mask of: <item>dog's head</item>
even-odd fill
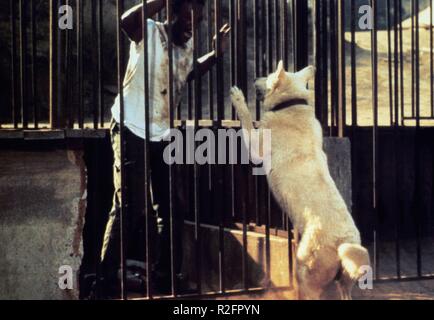
[[[257,99],[264,102],[264,108],[266,111],[271,109],[277,105],[293,99],[304,99],[309,101],[311,97],[311,91],[307,89],[307,85],[310,80],[314,78],[315,74],[315,68],[312,66],[307,67],[296,73],[285,72],[283,61],[279,61],[277,70],[266,78],[260,78],[256,80],[255,84],[257,95]]]

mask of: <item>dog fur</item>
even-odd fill
[[[296,73],[286,72],[281,61],[277,71],[266,78],[258,79],[255,84],[259,98],[263,98],[264,113],[259,128],[255,128],[243,94],[236,86],[231,89],[231,98],[245,132],[258,129],[260,133],[252,136],[259,136],[259,143],[252,142],[244,135],[247,146],[254,149],[256,145],[259,150],[251,150],[252,157],[257,157],[256,161],[272,162],[262,164],[270,169],[267,177],[269,185],[275,198],[282,208],[289,216],[295,229],[302,235],[296,254],[297,276],[300,298],[305,299],[320,299],[326,288],[333,284],[342,299],[351,299],[351,292],[355,282],[362,275],[360,267],[370,264],[368,251],[361,246],[360,234],[329,172],[326,155],[323,150],[323,132],[320,124],[315,117],[314,109],[310,106],[314,92],[306,88],[309,80],[313,79],[315,71],[313,67],[308,67]],[[305,105],[296,105],[276,111],[272,108],[293,99],[304,99],[309,103]],[[264,129],[271,129],[271,147],[264,146],[261,137]],[[271,152],[271,157],[267,157],[267,152]]]

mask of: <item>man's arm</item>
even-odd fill
[[[142,4],[140,4],[135,6],[127,11],[122,15],[121,26],[129,38],[135,42],[140,42],[143,37],[143,29],[142,8]],[[164,8],[166,1],[164,0],[147,0],[147,10],[148,16],[146,19],[153,16]]]
[[[216,37],[214,37],[214,50],[203,56],[197,60],[197,64],[198,72],[200,77],[206,73],[215,65],[217,61],[216,50]],[[220,55],[222,55],[226,50],[228,43],[228,39],[231,28],[228,24],[225,24],[219,32],[220,34]],[[188,75],[187,81],[192,81],[195,77],[195,69]]]
[[[197,65],[199,76],[200,77],[202,76],[210,70],[215,64],[217,60],[216,57],[215,52],[214,50],[203,56],[197,60]],[[187,81],[189,81],[194,80],[195,76],[195,70],[193,70],[189,75],[187,79]]]

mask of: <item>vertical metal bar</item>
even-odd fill
[[[295,53],[295,69],[300,70],[308,65],[308,41],[306,41],[308,34],[308,0],[293,0],[294,6],[293,10],[294,16],[293,15],[295,29],[294,29],[295,45],[294,43]]]
[[[359,181],[357,172],[358,162],[358,145],[357,126],[358,128],[357,119],[357,67],[356,44],[356,24],[358,20],[358,9],[357,11],[355,0],[351,0],[350,7],[351,14],[350,19],[351,23],[351,42],[350,46],[351,66],[351,126],[351,163],[353,175],[352,179],[353,197],[352,215],[353,215],[357,223],[360,217],[358,209],[358,199],[354,196],[358,194]]]
[[[372,135],[373,141],[373,192],[373,209],[375,214],[376,220],[375,232],[377,236],[377,241],[375,242],[376,250],[375,264],[376,278],[379,278],[380,255],[379,251],[380,233],[379,226],[378,193],[377,185],[378,183],[378,121],[378,58],[377,35],[378,26],[377,5],[377,0],[370,0],[373,14],[373,28],[371,32],[371,52],[372,74],[372,89],[373,111],[373,131]]]
[[[401,117],[401,124],[403,127],[404,123],[404,118],[405,114],[404,105],[404,61],[403,40],[403,36],[402,23],[403,18],[402,15],[402,0],[399,0],[399,19],[398,17],[399,23],[399,47],[400,59],[399,57],[400,63],[400,88],[401,104],[400,109]]]
[[[214,121],[214,70],[213,68],[208,71],[208,94],[209,114],[209,118]],[[214,49],[213,48],[213,25],[212,21],[213,17],[212,5],[213,1],[207,1],[207,16],[208,24],[207,22],[208,28],[208,50],[209,52]]]
[[[264,10],[263,6],[260,7],[260,0],[255,0],[254,3],[253,13],[254,17],[254,36],[255,58],[255,77],[258,78],[261,76],[261,52],[264,45],[264,34],[261,38],[261,42],[259,39],[261,27],[261,23],[264,24],[264,20],[261,20],[260,15],[260,11]],[[270,249],[270,245],[269,222],[267,218],[265,220],[265,228],[266,232],[265,237],[265,248],[266,270],[266,286],[268,287],[270,284],[270,275],[271,271],[270,266],[270,259],[271,255],[269,249]],[[264,186],[258,177],[255,177],[255,203],[256,221],[259,226],[261,223],[261,211],[259,205],[259,200],[262,194],[261,190]],[[261,117],[261,103],[256,99],[255,117],[256,121],[260,121]]]
[[[323,49],[324,69],[322,82],[325,84],[322,88],[322,92],[323,100],[325,104],[324,109],[323,123],[325,124],[325,128],[329,127],[329,89],[328,85],[329,75],[328,68],[329,70],[329,43],[330,45],[328,34],[331,33],[327,30],[330,30],[329,25],[329,6],[325,3],[323,6],[322,18],[324,25],[323,27],[325,31],[325,36],[322,37],[323,42],[322,45]],[[331,61],[330,64],[331,66]]]
[[[321,51],[316,53],[321,55],[321,64],[322,66],[320,72],[317,71],[317,77],[319,78],[322,85],[319,89],[321,93],[322,104],[321,107],[322,110],[317,112],[322,114],[320,119],[323,126],[324,132],[328,126],[328,42],[328,7],[327,3],[323,1],[319,1],[321,7],[319,20],[321,21],[320,26],[319,26],[321,33],[316,35],[321,39],[319,39]]]
[[[16,18],[15,7],[15,0],[10,0],[10,11],[11,45],[11,109],[12,121],[14,125],[14,129],[18,127],[17,104],[17,97],[16,90],[17,86],[16,79],[16,62],[17,56],[16,33],[16,27],[15,22]]]
[[[70,92],[72,91],[70,87],[71,75],[71,71],[70,67],[72,58],[72,42],[71,31],[67,29],[65,32],[65,63],[64,67],[65,75],[64,98],[63,104],[64,104],[66,112],[65,116],[68,118],[67,123],[67,128],[73,128],[73,124],[74,120],[72,109],[72,105],[70,102],[70,96],[71,98]],[[66,5],[69,6],[70,4],[70,0],[66,0]]]
[[[324,96],[325,92],[324,88],[327,88],[328,84],[327,79],[327,47],[325,47],[326,43],[323,39],[327,37],[327,16],[324,16],[324,10],[327,15],[327,9],[325,2],[320,0],[315,0],[315,45],[314,50],[316,70],[315,85],[315,103],[316,117],[321,123],[324,130],[327,126],[327,100]]]
[[[168,100],[170,111],[170,128],[173,129],[174,127],[175,108],[174,104],[173,63],[173,24],[172,26],[173,18],[173,12],[172,1],[168,0],[166,2],[166,7],[168,26],[167,30],[168,36],[168,63],[169,61],[168,73],[169,93]],[[176,273],[175,268],[175,245],[174,236],[175,232],[174,227],[174,209],[173,205],[174,183],[174,174],[173,165],[169,165],[169,179],[170,187],[169,185],[170,203],[170,241],[171,255],[170,259],[171,261],[171,272],[172,294],[173,297],[176,297],[177,293]]]
[[[398,212],[395,218],[395,244],[396,270],[397,278],[401,279],[401,260],[400,256],[401,250],[401,224],[402,206],[401,193],[399,187],[401,184],[402,169],[400,167],[400,159],[398,151],[401,143],[399,135],[399,63],[399,42],[398,34],[399,18],[398,20],[399,15],[398,10],[401,11],[398,0],[394,0],[394,94],[395,92],[394,106],[395,110],[394,115],[394,129],[395,151],[396,177],[396,199],[398,199]]]
[[[321,89],[324,84],[321,82],[322,78],[321,76],[323,73],[323,57],[322,52],[321,41],[324,31],[322,23],[322,18],[321,14],[323,9],[320,0],[315,0],[314,5],[314,53],[316,70],[315,85],[315,113],[318,120],[322,123],[322,119],[323,103],[321,95]]]
[[[223,74],[223,56],[219,54],[220,48],[220,40],[219,42],[220,36],[219,31],[222,26],[221,7],[221,1],[215,0],[215,28],[217,39],[216,43],[217,43],[216,47],[217,53],[217,92],[222,94],[223,90],[223,85],[224,81]],[[217,93],[218,117],[219,122],[225,118],[225,113],[223,96]]]
[[[98,68],[98,101],[100,121],[100,127],[103,128],[104,126],[104,117],[105,119],[104,110],[104,98],[103,87],[104,83],[103,76],[103,62],[104,64],[103,57],[103,0],[98,0],[98,13],[97,36],[97,47],[98,65],[97,70]]]
[[[352,95],[351,93],[352,101],[352,121],[353,129],[357,129],[356,128],[358,124],[357,103],[357,69],[356,36],[356,25],[358,14],[356,6],[355,0],[351,0],[351,81]]]
[[[393,124],[394,119],[393,115],[394,109],[393,95],[392,66],[392,51],[391,28],[392,28],[391,21],[391,5],[390,1],[392,0],[388,0],[386,1],[386,5],[387,29],[387,37],[388,47],[387,51],[388,59],[388,69],[389,91],[389,108],[390,126],[394,125]]]
[[[187,102],[188,116],[187,114],[188,120],[192,120],[193,118],[193,86],[191,82],[190,81],[187,85]],[[180,116],[177,118],[181,118]]]
[[[98,31],[97,22],[98,24],[97,17],[97,0],[91,0],[91,17],[92,31],[93,29],[92,36],[92,43],[96,44],[96,48],[92,48],[92,105],[93,121],[93,125],[94,129],[98,129],[99,119],[99,111],[100,109],[98,103],[99,81],[98,83],[99,78],[98,74],[99,70],[98,59]]]
[[[338,56],[338,43],[337,45],[338,39],[337,40],[338,35],[337,32],[338,24],[336,20],[338,19],[336,1],[340,0],[330,0],[330,39],[330,56],[331,78],[331,84],[330,82],[331,90],[331,126],[330,130],[332,136],[336,134],[336,127],[338,120],[338,114],[337,110],[338,106],[338,86],[339,82],[338,79],[339,75],[338,68],[337,64],[339,63]]]
[[[223,58],[220,54],[220,35],[218,31],[222,27],[221,5],[221,1],[217,0],[214,0],[215,14],[215,28],[217,36],[216,46],[217,54],[216,78],[217,82],[217,117],[219,126],[221,126],[221,121],[225,118],[223,94]],[[224,208],[220,203],[218,212],[219,218],[219,270],[220,290],[223,294],[226,290],[225,278],[224,241]],[[222,190],[224,183],[224,177],[221,171],[217,167],[216,179],[212,179],[218,190]]]
[[[420,130],[421,123],[420,122],[421,113],[420,106],[420,59],[419,24],[419,0],[414,0],[415,24],[415,56],[414,60],[415,66],[415,101],[416,115],[415,152],[415,194],[416,208],[415,212],[416,234],[417,273],[418,277],[422,277],[422,256],[421,233],[421,215],[422,207],[420,167],[420,163],[421,157],[420,152],[421,146],[420,137],[421,139]]]
[[[267,286],[271,285],[271,253],[270,249],[271,245],[270,238],[270,217],[268,209],[268,198],[270,194],[269,187],[265,180],[261,178],[260,181],[261,182],[258,188],[261,195],[261,211],[264,215],[265,231],[265,250],[266,266]],[[257,16],[257,21],[261,21],[260,27],[261,33],[261,45],[260,50],[258,47],[258,56],[257,77],[262,76],[266,76],[268,71],[267,68],[267,61],[266,57],[267,51],[267,30],[268,22],[266,19],[266,14],[267,4],[265,0],[262,0],[260,4],[261,14]],[[261,103],[257,104],[256,116],[257,120],[261,120]],[[254,39],[257,39],[256,35]]]
[[[415,15],[419,13],[415,13],[415,8],[414,1],[416,0],[411,0],[411,118],[415,118],[416,114],[415,97],[415,86],[414,88],[415,80]]]
[[[254,27],[253,25],[254,37],[254,55],[255,77],[256,79],[260,77],[260,50],[259,27],[260,23],[259,16],[259,0],[254,0],[253,9]],[[254,183],[254,204],[255,210],[254,208],[256,224],[261,225],[259,206],[259,194],[258,185],[259,181],[257,176],[255,176]],[[258,121],[260,120],[260,102],[255,98],[255,120]]]
[[[31,0],[31,9],[30,14],[31,12],[30,21],[31,19],[30,25],[31,31],[30,29],[32,48],[31,57],[32,57],[30,73],[31,71],[31,99],[33,108],[34,128],[37,129],[39,124],[39,119],[38,115],[39,111],[37,101],[36,92],[36,83],[37,83],[36,79],[37,75],[36,76],[37,64],[38,60],[37,59],[37,50],[36,27],[36,15],[35,0]]]
[[[344,130],[346,123],[345,114],[346,98],[345,81],[346,77],[345,58],[345,5],[344,0],[338,0],[338,4],[337,8],[338,14],[337,16],[338,20],[338,26],[337,24],[338,32],[338,92],[338,137],[344,137]]]
[[[59,30],[57,32],[57,72],[56,76],[57,86],[57,101],[56,99],[57,110],[58,128],[65,128],[65,114],[64,103],[65,99],[63,95],[64,95],[65,81],[65,45],[65,35],[64,31],[59,28],[56,20],[56,26]],[[65,0],[59,0],[58,4],[57,13],[57,17],[59,14],[59,7],[65,3]]]
[[[261,71],[260,69],[261,65],[260,63],[261,59],[260,34],[260,26],[261,22],[259,14],[260,10],[264,9],[259,7],[259,0],[254,0],[254,8],[253,6],[254,14],[254,44],[255,52],[254,56],[255,62],[255,77],[258,78],[261,76]],[[259,121],[261,116],[260,103],[256,98],[255,109],[255,117],[256,121]],[[263,43],[263,35],[262,34],[261,40]]]
[[[296,58],[295,59],[296,51],[296,37],[295,33],[296,23],[295,18],[296,12],[295,14],[296,6],[296,0],[292,0],[287,2],[287,8],[288,12],[287,13],[288,17],[286,18],[290,20],[290,23],[287,23],[286,27],[291,30],[291,34],[288,36],[288,40],[290,39],[291,41],[292,49],[290,53],[292,60],[293,71],[296,72],[296,66],[295,68]],[[289,4],[290,2],[290,8],[288,8]]]
[[[237,65],[237,82],[243,92],[245,92],[246,100],[248,102],[247,89],[247,67],[246,65],[247,61],[246,40],[247,36],[246,31],[246,22],[245,18],[246,2],[242,0],[237,0],[237,58],[238,56]],[[250,201],[246,201],[246,205],[242,205],[243,234],[242,263],[242,274],[244,289],[248,290],[249,286],[248,279],[248,273],[247,232],[247,226],[248,222],[247,211],[250,211]],[[250,179],[252,176],[250,170],[246,170],[248,175],[244,179],[240,179],[246,187],[246,194],[249,199],[251,182]]]
[[[237,56],[239,38],[238,31],[239,29],[237,15],[238,4],[238,0],[230,0],[229,7],[230,15],[230,23],[232,30],[231,35],[230,58],[230,64],[231,84],[232,86],[239,85],[237,75],[238,67],[237,62],[238,54]],[[236,215],[235,200],[235,183],[235,174],[240,171],[235,172],[235,168],[232,163],[230,166],[230,192],[231,214],[234,219]],[[232,112],[231,119],[236,119],[237,117],[236,110],[232,105]]]
[[[24,129],[28,128],[28,117],[27,76],[27,19],[26,15],[27,7],[27,1],[19,0],[19,6],[20,28],[20,39],[19,37],[20,45],[20,77],[21,113],[22,125]]]
[[[77,20],[77,81],[77,88],[78,88],[77,92],[78,106],[77,110],[78,114],[77,113],[78,124],[80,129],[84,128],[83,109],[83,92],[84,94],[83,87],[83,7],[84,5],[83,0],[76,0]]]
[[[354,195],[357,195],[359,190],[359,181],[358,166],[359,158],[358,154],[359,150],[358,145],[358,128],[357,99],[357,66],[356,43],[356,24],[358,20],[358,12],[355,0],[351,0],[350,8],[351,14],[351,43],[350,47],[351,63],[351,113],[352,120],[351,137],[351,155],[352,177],[352,190],[353,197],[352,214],[356,221],[357,224],[360,220],[361,215],[359,211],[359,199]]]
[[[434,43],[433,34],[433,28],[432,28],[434,20],[433,19],[433,12],[434,8],[433,5],[433,1],[430,1],[429,9],[430,11],[430,91],[431,111],[431,117],[433,117],[434,119],[434,77],[433,79],[434,71],[433,48]]]
[[[265,2],[267,2],[267,14],[266,12],[267,22],[266,32],[268,43],[267,51],[268,65],[268,69],[270,73],[273,68],[273,26],[272,11],[273,13],[272,6],[272,2],[273,1],[269,0]]]
[[[145,237],[146,241],[145,246],[145,257],[147,274],[146,283],[146,294],[148,299],[152,299],[153,295],[152,290],[152,264],[151,245],[151,227],[152,219],[151,215],[150,186],[150,150],[149,146],[150,136],[150,106],[149,69],[149,53],[147,49],[143,50],[144,68],[144,98],[145,130],[144,153],[145,158],[144,161],[144,170],[145,178],[144,176],[145,192]],[[146,0],[142,0],[142,27],[143,25],[142,33],[144,48],[147,48],[148,40],[148,30],[147,25],[148,9]]]
[[[268,210],[265,210],[265,242],[265,248],[266,270],[266,283],[267,287],[271,286],[272,285],[271,280],[271,250],[270,229],[270,215]],[[264,188],[266,192],[269,190],[265,180],[264,178],[261,185],[263,190]],[[268,196],[269,192],[267,192]]]
[[[261,48],[262,58],[262,76],[266,77],[270,73],[272,72],[272,59],[269,58],[272,57],[272,41],[271,30],[270,26],[271,22],[269,2],[265,0],[262,0],[261,5],[262,36]],[[267,270],[271,275],[271,243],[270,239],[271,233],[270,234],[271,216],[271,191],[266,181],[263,181],[262,185],[265,190],[265,193],[263,198],[264,204],[265,223],[266,237],[266,263],[268,267]]]
[[[267,53],[267,21],[266,10],[267,4],[266,0],[261,0],[261,13],[260,17],[261,25],[261,62],[260,60],[261,68],[261,76],[266,76],[267,70],[267,57],[266,59]]]
[[[120,142],[121,146],[120,150],[121,164],[121,168],[120,172],[121,176],[121,197],[120,220],[120,259],[121,281],[121,300],[128,300],[128,295],[126,283],[126,232],[127,210],[126,200],[127,198],[125,166],[126,156],[126,141],[125,132],[126,130],[124,120],[125,114],[123,82],[124,66],[124,41],[121,29],[121,18],[124,7],[124,0],[116,0],[116,11],[117,27],[116,31],[117,45],[117,82],[119,95],[120,113]],[[79,5],[81,5],[80,0],[77,0]]]
[[[288,1],[286,0],[281,0],[281,9],[280,9],[283,15],[282,20],[281,18],[282,42],[282,51],[281,55],[284,62],[285,70],[289,70],[289,59],[288,55],[289,49],[289,23],[288,25],[289,18]]]
[[[275,0],[274,3],[274,13],[275,33],[275,57],[276,65],[282,57],[281,54],[281,34],[280,29],[281,25],[280,18],[281,20],[281,15],[280,0]]]
[[[197,0],[193,0],[193,9],[192,16],[194,55],[193,53],[194,65],[194,137],[199,127],[199,120],[201,117],[202,102],[201,93],[201,84],[198,64],[200,39],[199,28],[197,24],[198,10],[199,10]],[[194,209],[195,229],[194,233],[196,262],[195,264],[196,270],[197,292],[200,295],[202,291],[202,273],[201,244],[201,236],[200,238],[201,228],[200,195],[199,174],[199,167],[196,161],[194,163]],[[195,148],[199,145],[195,142]]]
[[[321,6],[321,1],[315,0],[314,5],[314,52],[316,72],[315,83],[315,113],[318,120],[321,121],[323,108],[322,107],[321,88],[324,84],[321,83],[322,78],[319,75],[323,73],[323,57],[321,53],[322,49],[321,44],[322,31],[324,31],[322,27],[321,14],[322,7]]]
[[[49,104],[50,126],[52,129],[57,128],[58,124],[57,109],[57,82],[55,78],[57,74],[57,28],[57,12],[58,4],[57,0],[50,0],[49,5],[49,41],[50,43],[49,50]]]
[[[237,6],[238,0],[230,0],[229,6],[230,14],[230,22],[232,29],[231,37],[230,56],[230,66],[231,82],[232,86],[237,85],[237,69],[238,71],[237,62],[237,57],[238,57],[237,53],[238,49],[237,46],[237,42],[239,38],[238,33]],[[232,119],[236,119],[237,115],[236,116],[236,111],[234,107],[232,107]],[[231,166],[232,172],[233,172],[233,166]]]

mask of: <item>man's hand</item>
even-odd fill
[[[231,29],[232,28],[228,25],[230,24],[226,24],[220,29],[219,33],[220,47],[220,52],[217,53],[217,35],[214,36],[213,41],[213,46],[214,52],[216,52],[218,56],[222,55],[227,49],[228,48],[229,40],[229,36]]]
[[[216,46],[217,36],[214,36],[213,41],[213,50],[202,57],[198,59],[197,71],[199,71],[199,76],[203,75],[210,70],[217,61],[217,58],[225,52],[228,46],[229,33],[231,29],[229,24],[225,24],[219,31],[220,47],[220,51],[218,55]],[[193,70],[188,76],[187,81],[193,80],[196,75]]]

